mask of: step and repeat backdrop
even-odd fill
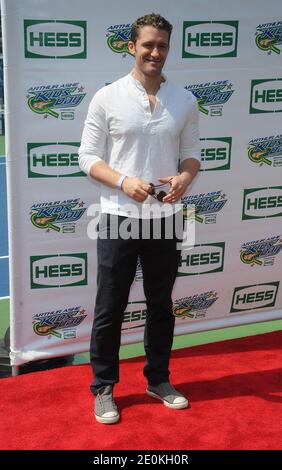
[[[92,205],[99,202],[99,186],[82,173],[78,165],[78,149],[88,106],[93,95],[98,89],[129,73],[135,63],[127,47],[132,22],[141,15],[153,12],[162,14],[174,25],[170,53],[165,69],[166,77],[194,93],[199,103],[202,168],[183,200],[185,217],[190,217],[185,205],[194,204],[196,209],[195,223],[196,237],[194,248],[183,252],[173,293],[173,313],[176,317],[175,333],[179,334],[273,319],[282,317],[281,259],[282,239],[282,14],[279,0],[213,0],[174,0],[113,1],[83,0],[1,0],[4,52],[8,184],[11,302],[11,359],[13,365],[88,350],[96,290],[96,240],[87,235],[97,215]],[[123,344],[142,340],[146,311],[146,305],[142,284],[142,270],[138,265],[123,323]]]

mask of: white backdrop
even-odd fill
[[[96,289],[96,242],[87,237],[87,227],[92,217],[86,213],[90,205],[99,200],[98,186],[80,172],[77,162],[77,151],[88,106],[93,94],[101,87],[128,73],[134,64],[127,50],[127,42],[131,24],[138,16],[155,11],[166,17],[174,25],[170,54],[165,71],[167,78],[194,92],[199,102],[202,151],[202,169],[184,202],[196,205],[196,246],[183,254],[173,294],[176,323],[175,333],[179,334],[282,317],[281,268],[282,228],[281,224],[282,190],[282,131],[281,124],[282,98],[282,14],[279,0],[246,0],[213,0],[138,1],[58,0],[2,0],[5,84],[7,162],[8,178],[11,308],[11,361],[14,366],[29,361],[88,350]],[[146,309],[142,283],[142,273],[138,267],[123,324],[123,344],[142,340]]]

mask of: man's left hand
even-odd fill
[[[169,183],[171,187],[169,192],[168,195],[163,198],[162,202],[167,203],[173,203],[179,200],[185,192],[188,186],[191,182],[193,178],[190,176],[188,172],[175,176],[170,176],[163,178],[161,178],[158,180],[162,183]]]

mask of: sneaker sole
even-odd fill
[[[97,416],[95,413],[95,418],[99,423],[106,424],[113,424],[119,421],[120,417],[119,415],[112,417],[104,417]]]
[[[147,389],[147,391],[146,389],[148,395],[159,400],[163,402],[166,407],[174,409],[183,409],[188,408],[189,403],[187,399],[184,403],[178,403],[174,404],[170,403],[162,398],[158,395],[153,392],[152,392]]]

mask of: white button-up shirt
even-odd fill
[[[188,158],[200,159],[198,125],[198,110],[197,101],[192,93],[179,86],[166,81],[162,83],[156,95],[156,106],[152,113],[148,96],[142,84],[129,74],[124,77],[101,89],[95,94],[90,104],[79,150],[79,164],[81,169],[88,174],[93,164],[103,159],[113,169],[125,175],[132,177],[139,177],[148,183],[160,184],[159,178],[178,174],[179,163]],[[171,215],[174,211],[173,204],[163,204],[150,196],[142,203],[135,201],[118,189],[114,189],[101,184],[101,211],[109,213],[134,217],[151,217],[150,208],[154,203],[166,209],[165,215]]]

